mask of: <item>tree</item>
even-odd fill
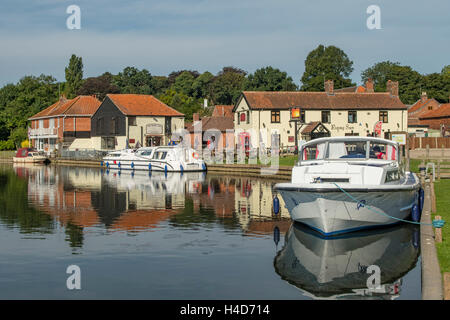
[[[327,80],[334,80],[334,88],[341,88],[355,85],[349,77],[353,70],[353,63],[342,50],[334,46],[327,46],[319,45],[318,47],[309,53],[305,61],[305,70],[301,80],[302,83],[301,90],[306,91],[324,91],[324,82]]]
[[[59,85],[52,76],[40,75],[39,77],[31,76],[27,76],[23,78],[16,84],[9,84],[0,89],[0,140],[4,140],[8,139],[12,143],[18,145],[27,135],[26,129],[28,124],[28,118],[47,107],[51,105],[57,101],[59,92]]]
[[[152,82],[153,84],[152,85],[154,90],[154,94],[156,95],[163,94],[170,86],[169,82],[168,77],[162,76],[153,76]]]
[[[134,67],[127,67],[117,75],[113,77],[112,83],[118,87],[119,87],[121,93],[140,94],[154,94],[153,78],[149,71],[145,69],[140,70]]]
[[[193,97],[198,98],[210,98],[211,94],[211,89],[210,89],[213,78],[214,80],[214,75],[207,71],[206,71],[195,79],[192,85],[192,91]]]
[[[433,74],[424,75],[422,78],[422,85],[421,90],[427,92],[427,96],[434,98],[438,101],[442,103],[446,103],[449,101],[450,85],[450,76],[443,73],[431,73]]]
[[[159,100],[160,100],[171,107],[175,108],[178,111],[185,114],[185,120],[192,120],[194,113],[201,111],[202,107],[201,100],[190,97],[184,93],[178,92],[173,89],[168,89],[163,95],[159,96]]]
[[[246,72],[242,70],[231,67],[224,67],[222,71],[213,79],[211,86],[211,91],[213,102],[216,104],[221,104],[230,105],[235,103],[243,90],[244,90],[244,87],[246,79]]]
[[[108,72],[106,72],[100,76],[96,77],[87,78],[81,87],[77,92],[78,95],[96,95],[99,100],[103,100],[106,95],[110,93],[112,94],[116,93],[120,93],[120,88],[112,83],[113,76]]]
[[[386,91],[386,84],[388,80],[397,81],[399,82],[399,96],[402,102],[406,104],[411,104],[415,102],[420,98],[421,90],[423,86],[423,81],[422,77],[419,73],[408,66],[402,66],[397,62],[384,61],[384,62],[377,63],[373,66],[365,70],[360,74],[363,82],[367,81],[370,77],[374,82],[374,87],[375,91],[382,92]]]
[[[68,67],[65,68],[65,78],[67,83],[66,90],[66,94],[68,98],[73,98],[82,85],[83,77],[83,67],[82,58],[72,54],[69,63]]]
[[[197,71],[191,70],[180,70],[178,71],[174,71],[169,74],[168,79],[170,85],[174,84],[177,77],[183,73],[186,72],[190,73],[194,78],[196,78],[201,74]]]
[[[195,78],[190,72],[184,71],[176,78],[172,88],[176,91],[184,94],[190,96],[192,95],[193,89],[192,89]]]
[[[293,91],[298,89],[296,84],[293,81],[291,77],[287,76],[287,72],[283,72],[278,69],[275,69],[270,66],[258,69],[252,74],[247,77],[246,90],[261,91]]]

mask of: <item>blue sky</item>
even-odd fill
[[[450,10],[450,1],[444,0],[411,1],[399,0],[342,0],[338,1],[312,0],[158,0],[137,1],[101,0],[43,0],[39,1],[11,0],[1,0],[0,5],[0,85],[17,81],[25,75],[51,74],[59,80],[64,80],[64,70],[72,53],[83,57],[85,77],[96,76],[106,71],[117,73],[127,66],[134,66],[147,69],[154,75],[166,75],[174,70],[187,69],[217,73],[222,67],[232,65],[253,73],[258,68],[270,65],[285,71],[299,84],[307,54],[320,44],[339,46],[354,63],[353,81],[359,83],[361,71],[377,62],[388,60],[410,66],[422,73],[440,72],[443,66],[450,64],[450,24],[448,18]],[[74,4],[81,8],[81,30],[70,30],[66,28],[67,7]],[[366,27],[367,7],[374,4],[381,8],[381,30],[370,30]]]

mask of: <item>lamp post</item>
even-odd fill
[[[303,125],[304,119],[301,118],[301,108],[299,107],[291,107],[290,110],[290,121],[294,122],[295,142],[295,148],[294,153],[297,154],[298,154],[298,133],[300,129],[301,129]],[[298,123],[300,122],[301,123],[300,127],[298,127]]]

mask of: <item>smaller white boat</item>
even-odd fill
[[[162,146],[158,147],[145,147],[135,150],[124,150],[111,152],[103,158],[102,165],[107,167],[108,169],[129,170],[163,171],[166,172],[179,172],[206,171],[206,165],[204,161],[199,158],[199,154],[193,149],[189,148],[185,148],[178,146]]]
[[[16,163],[46,163],[50,162],[48,158],[44,154],[30,148],[19,148],[16,154],[13,158],[13,162]]]
[[[292,170],[292,182],[275,184],[275,189],[280,193],[293,220],[305,224],[326,235],[332,235],[340,233],[354,231],[365,228],[393,224],[405,219],[414,211],[416,220],[421,210],[423,195],[420,191],[420,182],[416,174],[409,172],[404,172],[399,160],[400,153],[398,144],[390,140],[368,137],[336,137],[332,138],[319,138],[306,143],[302,146],[299,155],[299,160]]]

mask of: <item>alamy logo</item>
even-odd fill
[[[367,267],[366,272],[366,273],[371,274],[368,278],[366,282],[367,288],[373,290],[381,289],[381,281],[380,277],[381,273],[380,267],[376,265],[371,265]]]
[[[66,25],[69,30],[77,29],[81,29],[81,10],[79,6],[75,5],[71,5],[67,7],[66,12],[66,13],[71,15],[66,19]]]
[[[71,265],[67,267],[66,272],[68,274],[72,274],[67,278],[66,285],[69,290],[73,290],[75,289],[80,290],[81,288],[81,270],[79,266],[75,265]]]
[[[368,30],[381,29],[381,11],[379,6],[377,5],[371,5],[367,8],[366,13],[371,15],[366,19],[366,23]]]

